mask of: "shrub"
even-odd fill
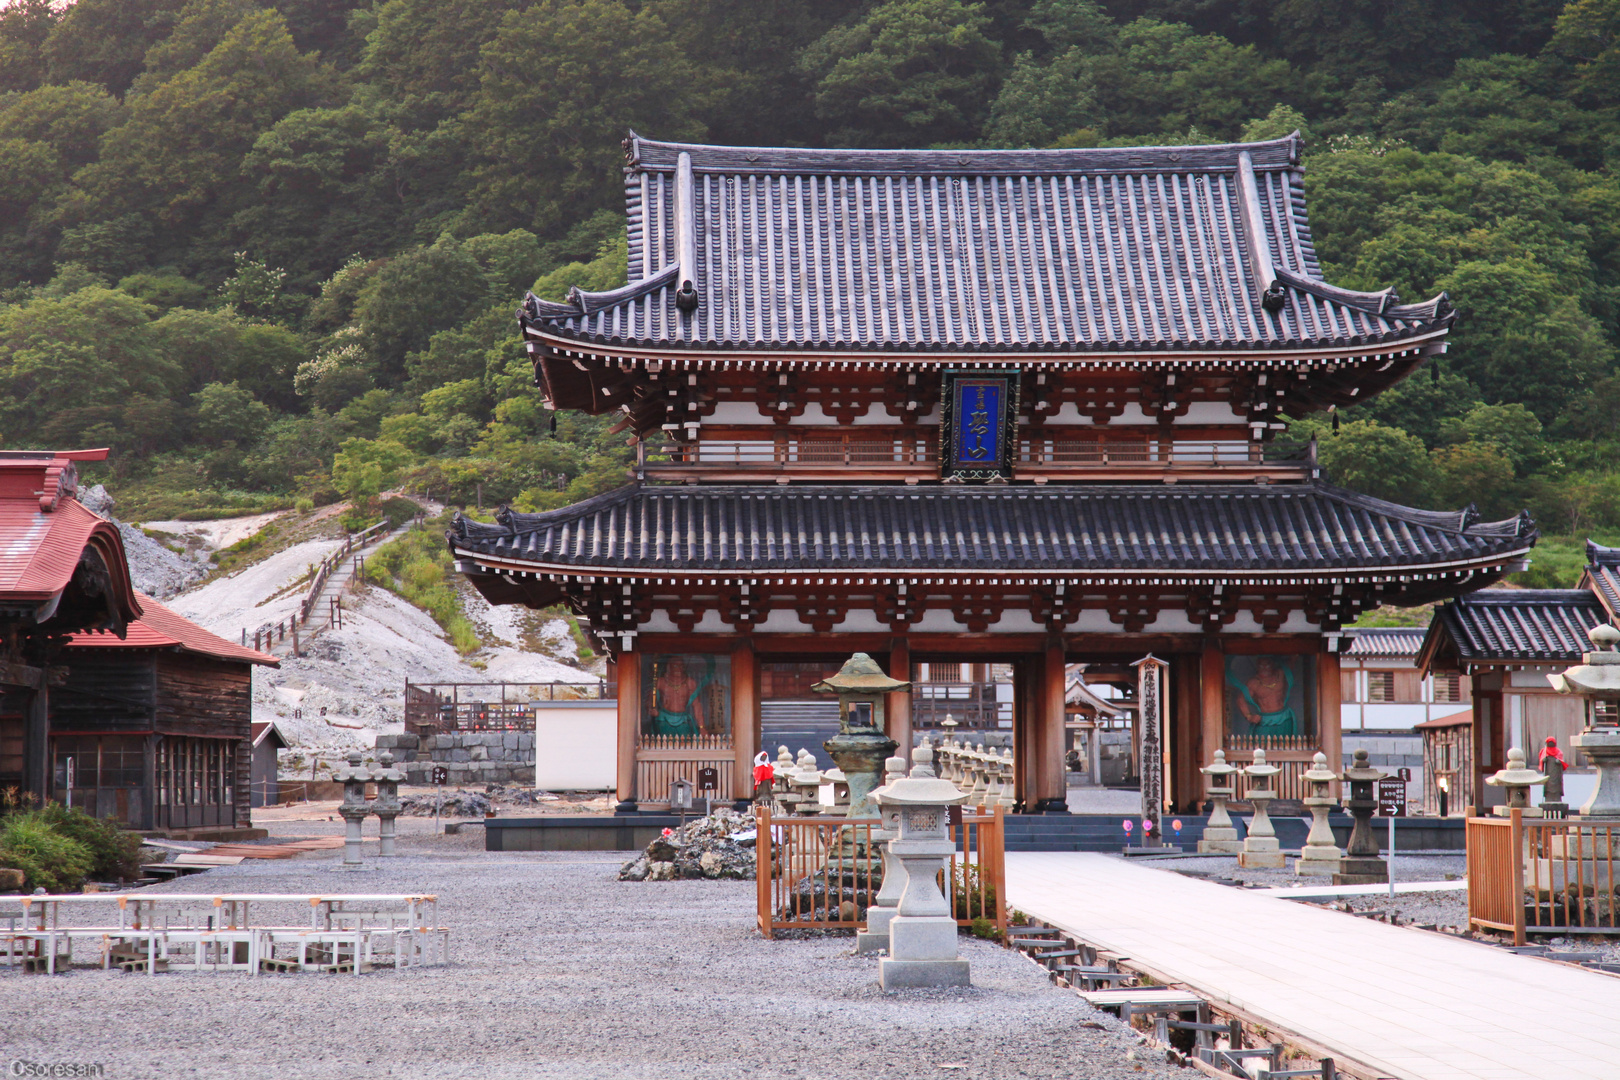
[[[82,885],[95,863],[95,856],[87,846],[53,829],[45,811],[28,811],[13,814],[0,821],[0,865],[24,871],[26,889],[42,888],[53,894],[76,890]]]
[[[53,803],[40,813],[56,832],[83,845],[95,859],[89,873],[98,881],[130,880],[140,876],[139,852],[141,845],[140,837],[121,828],[111,820],[97,818],[78,808],[68,808]]]

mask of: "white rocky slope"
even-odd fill
[[[151,538],[140,527],[122,522],[111,514],[116,502],[106,491],[102,484],[78,491],[78,500],[93,512],[106,518],[120,528],[132,580],[138,590],[160,600],[166,600],[204,577],[212,566],[206,550],[197,550],[180,553]]]
[[[576,647],[565,621],[545,619],[525,609],[491,606],[470,588],[461,588],[463,609],[487,645],[469,657],[461,657],[430,616],[382,588],[366,587],[346,596],[342,627],[304,636],[304,657],[283,657],[280,668],[257,667],[254,672],[253,720],[274,721],[305,764],[319,760],[328,765],[348,748],[371,748],[377,735],[402,731],[405,682],[591,682],[597,677],[579,667]],[[339,545],[337,540],[310,540],[292,544],[241,570],[165,600],[175,610],[229,641],[293,616],[305,595],[309,569]],[[249,536],[238,520],[214,523],[205,549]],[[133,529],[146,545],[169,551]],[[274,515],[261,515],[255,524],[261,529]],[[324,612],[311,621],[312,628],[324,622]]]

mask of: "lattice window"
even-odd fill
[[[1438,703],[1456,703],[1462,701],[1461,684],[1461,675],[1454,673],[1438,673],[1433,676],[1433,700]]]
[[[1367,676],[1367,701],[1371,703],[1384,703],[1396,701],[1395,673],[1388,671],[1368,671]]]

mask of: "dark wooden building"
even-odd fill
[[[138,829],[180,835],[251,827],[252,758],[251,711],[253,665],[279,665],[276,659],[218,637],[147,596],[137,593],[142,612],[121,638],[105,631],[74,634],[64,652],[66,680],[53,696],[51,711],[52,797]]]
[[[106,459],[106,449],[83,451],[0,451],[0,790],[13,789],[43,802],[51,793],[49,717],[52,693],[64,684],[68,673],[60,664],[65,641],[75,632],[98,629],[120,637],[141,611],[130,581],[121,535],[116,527],[77,502],[77,462]]]
[[[1164,789],[1168,806],[1186,809],[1204,794],[1199,765],[1219,746],[1235,758],[1266,747],[1289,798],[1317,748],[1339,760],[1340,627],[1378,603],[1418,604],[1476,589],[1523,565],[1537,534],[1526,516],[1484,523],[1471,508],[1445,513],[1409,509],[1330,485],[1311,454],[1285,461],[1270,447],[1283,419],[1364,402],[1441,353],[1455,316],[1445,296],[1407,304],[1391,291],[1348,291],[1323,281],[1306,212],[1298,136],[1243,145],[1037,151],[869,151],[749,148],[662,143],[633,136],[625,141],[630,283],[610,292],[573,291],[565,303],[526,297],[519,322],[549,406],[617,416],[639,454],[629,487],[541,515],[500,511],[495,525],[457,519],[448,539],[458,567],[491,602],[570,606],[613,655],[620,692],[618,794],[625,809],[664,803],[671,774],[715,767],[724,795],[743,796],[769,687],[828,674],[857,649],[909,681],[921,664],[1010,664],[1017,800],[1028,811],[1065,809],[1066,666],[1124,670],[1149,652],[1168,661]],[[890,735],[909,746],[914,731],[909,697],[896,694],[887,709]]]

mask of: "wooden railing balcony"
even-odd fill
[[[919,481],[938,477],[938,432],[931,429],[894,434],[857,430],[834,432],[779,431],[753,438],[715,437],[650,450],[642,443],[636,470],[647,479],[722,482],[867,479]],[[1154,433],[1152,437],[1078,437],[1065,433],[1021,435],[1016,444],[1013,479],[1037,481],[1070,480],[1138,482],[1215,481],[1296,481],[1308,478],[1315,464],[1301,460],[1267,460],[1264,444],[1242,440],[1179,440]]]

